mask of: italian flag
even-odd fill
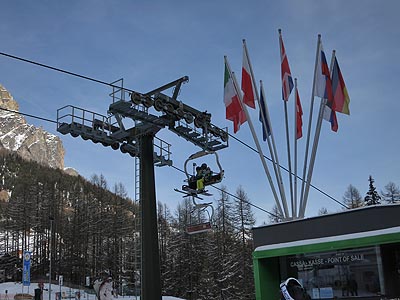
[[[224,86],[224,102],[226,109],[226,119],[232,121],[234,125],[234,134],[239,130],[241,124],[246,123],[246,117],[245,113],[242,108],[239,97],[234,86],[232,75],[229,68],[225,57],[225,63]]]

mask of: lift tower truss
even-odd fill
[[[111,94],[112,100],[106,116],[73,106],[66,106],[57,110],[57,130],[63,134],[70,134],[75,137],[81,136],[84,140],[89,140],[112,148],[139,158],[140,162],[140,192],[142,231],[142,300],[148,300],[161,299],[161,290],[159,256],[157,224],[154,166],[172,165],[170,148],[170,144],[155,137],[156,133],[163,128],[167,128],[174,133],[204,150],[211,151],[217,151],[228,147],[228,134],[227,129],[221,129],[211,123],[211,113],[203,112],[185,104],[177,99],[182,84],[188,81],[189,77],[185,76],[146,93],[141,93],[114,86]],[[171,97],[162,92],[173,88]],[[127,127],[126,119],[132,119],[134,123]],[[149,113],[152,109],[156,113]]]

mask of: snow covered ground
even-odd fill
[[[7,282],[5,283],[0,283],[0,300],[13,300],[15,294],[22,293],[28,293],[34,296],[34,290],[38,287],[37,283],[33,283],[28,287],[23,287],[21,283]],[[80,291],[81,296],[79,300],[97,300],[95,294],[87,294],[82,290],[74,289],[64,286],[61,287],[61,292],[65,292],[68,296],[69,294],[75,295],[75,292]],[[51,286],[51,299],[49,299],[48,291],[44,290],[43,295],[43,300],[55,300],[56,298],[55,293],[60,291],[59,285],[53,284]],[[121,296],[113,299],[126,300],[140,300],[140,297],[132,296]],[[170,296],[163,296],[162,299],[165,300],[185,300],[183,299]],[[75,298],[65,298],[62,300],[75,300]],[[43,288],[48,289],[48,283],[45,283]]]

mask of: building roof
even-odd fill
[[[269,246],[279,244],[290,243],[309,240],[310,244],[313,240],[331,238],[337,236],[349,237],[357,235],[368,235],[369,232],[376,234],[380,232],[384,232],[391,228],[400,227],[400,204],[392,204],[390,205],[381,205],[369,206],[357,209],[347,210],[339,213],[323,215],[321,216],[279,223],[253,228],[253,233],[254,247],[257,248],[261,246]]]

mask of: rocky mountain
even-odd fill
[[[0,109],[0,124],[0,148],[5,148],[11,151],[15,151],[22,157],[27,160],[32,160],[44,165],[54,168],[64,169],[64,149],[60,138],[44,130],[33,125],[28,124],[23,116],[17,113],[11,112],[12,111],[19,111],[19,106],[10,93],[0,84]]]

